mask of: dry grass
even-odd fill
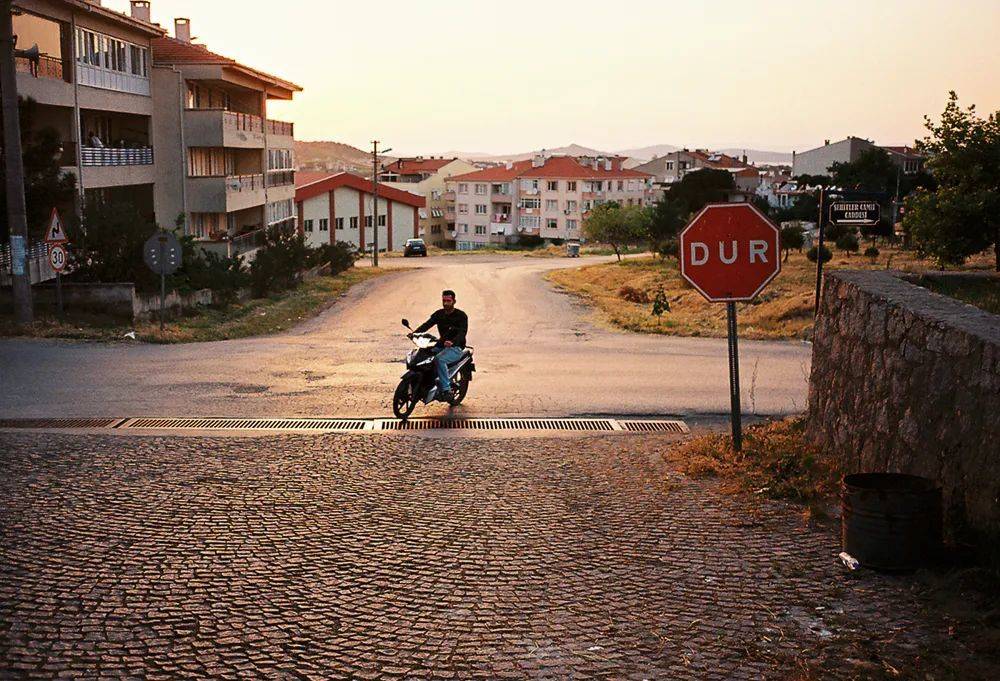
[[[203,308],[187,316],[168,321],[162,334],[157,321],[141,322],[135,325],[111,317],[89,314],[70,314],[66,322],[61,323],[52,318],[50,311],[26,329],[15,327],[9,318],[0,319],[0,336],[22,336],[107,341],[123,339],[128,332],[135,331],[136,340],[155,343],[180,343],[213,341],[267,335],[284,331],[318,314],[329,307],[353,285],[383,274],[386,270],[375,270],[371,268],[353,268],[335,277],[319,277],[305,282],[296,289],[273,297],[253,300],[225,308]]]
[[[648,257],[632,259],[621,262],[554,271],[546,275],[550,281],[567,291],[581,296],[595,305],[604,321],[617,328],[638,332],[688,336],[724,337],[726,333],[725,305],[707,302],[681,278],[677,260]],[[737,305],[740,337],[751,339],[809,339],[812,332],[815,283],[815,264],[808,261],[804,254],[792,252],[779,275],[754,302]],[[935,268],[932,262],[918,258],[913,252],[884,247],[880,256],[874,261],[862,256],[836,253],[826,267],[832,269],[897,269],[907,271],[921,271]],[[625,301],[618,294],[624,286],[645,291],[649,300],[655,299],[657,290],[662,288],[672,310],[658,317],[652,314],[651,305]],[[969,262],[967,269],[988,269],[991,255],[983,254]]]
[[[727,434],[709,434],[686,442],[672,452],[671,457],[687,475],[694,477],[720,477],[734,490],[755,492],[774,498],[787,499],[813,506],[827,502],[836,492],[839,482],[840,473],[805,437],[805,417],[794,417],[744,428],[742,453],[733,452],[731,437]]]

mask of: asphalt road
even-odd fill
[[[728,413],[729,406],[726,340],[635,335],[599,327],[586,304],[553,289],[542,277],[547,270],[601,260],[537,259],[507,256],[442,256],[411,260],[387,259],[383,264],[397,271],[354,288],[330,310],[286,333],[264,338],[171,346],[124,342],[109,344],[40,340],[0,339],[0,417],[113,416],[390,416],[391,397],[409,346],[399,319],[421,322],[436,308],[442,288],[456,289],[459,306],[470,315],[469,343],[475,347],[477,374],[460,412],[465,415],[702,414]],[[803,343],[744,341],[740,344],[744,412],[769,415],[799,412],[805,408],[811,347]],[[445,414],[445,404],[418,408],[414,416]]]

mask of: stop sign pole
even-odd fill
[[[693,218],[680,235],[681,275],[709,301],[726,302],[732,436],[734,451],[742,451],[741,397],[739,383],[739,358],[736,302],[751,302],[780,271],[780,233],[777,227],[753,205],[748,203],[708,204]]]

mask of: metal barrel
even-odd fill
[[[864,566],[886,570],[912,570],[928,563],[939,553],[942,539],[942,497],[940,485],[926,478],[898,473],[864,473],[844,476],[842,487],[842,545],[844,550],[855,558]]]

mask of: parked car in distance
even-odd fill
[[[427,257],[427,251],[426,246],[423,240],[418,238],[408,239],[404,248],[404,257],[415,256],[420,256]]]

